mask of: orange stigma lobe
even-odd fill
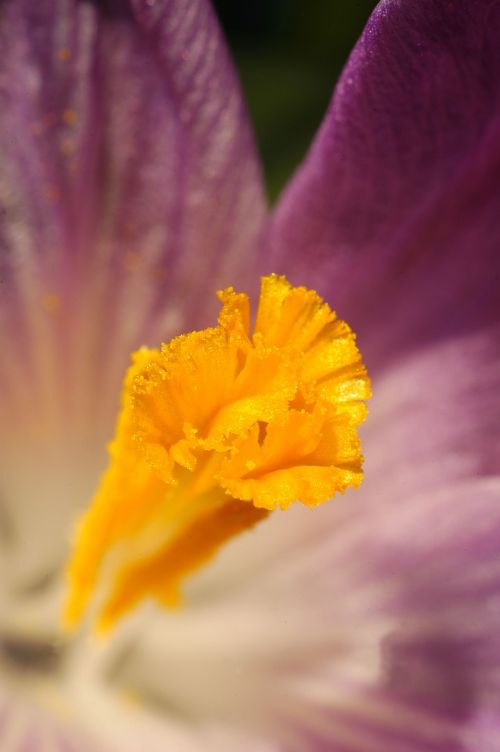
[[[79,525],[68,570],[69,589],[64,615],[66,626],[74,629],[88,612],[104,632],[143,600],[151,599],[168,608],[180,605],[183,580],[210,560],[225,541],[257,524],[276,508],[285,509],[296,501],[314,507],[362,480],[362,458],[357,428],[367,415],[365,402],[370,396],[370,382],[350,327],[339,319],[315,291],[292,286],[283,276],[264,276],[254,325],[251,329],[249,298],[229,288],[219,293],[222,305],[217,326],[174,338],[159,349],[140,349],[136,354],[125,378],[115,437],[109,448],[109,464],[94,498]]]

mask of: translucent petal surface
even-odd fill
[[[0,129],[0,234],[2,299],[0,303],[0,340],[5,355],[0,376],[1,405],[2,498],[13,537],[25,539],[21,566],[39,570],[41,562],[33,560],[35,537],[40,542],[40,558],[54,558],[54,539],[36,533],[52,520],[63,528],[62,519],[91,492],[116,410],[121,376],[132,348],[157,341],[201,319],[213,302],[204,292],[242,273],[260,226],[264,208],[258,164],[235,77],[211,9],[205,2],[73,2],[69,0],[4,2],[0,10],[0,98],[2,110]]]

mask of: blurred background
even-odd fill
[[[274,201],[293,170],[301,161],[321,120],[329,101],[333,87],[352,48],[376,4],[376,0],[289,0],[253,0],[246,2],[235,0],[213,0],[237,64],[255,129],[264,165],[270,199]]]

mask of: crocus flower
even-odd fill
[[[0,276],[2,504],[1,653],[1,743],[4,750],[138,750],[278,752],[494,752],[499,749],[500,579],[498,476],[500,157],[500,5],[490,0],[382,0],[353,51],[311,151],[270,216],[267,212],[258,163],[238,86],[213,13],[203,0],[39,0],[5,0],[0,6],[0,133],[2,160],[0,184]],[[187,584],[183,609],[170,613],[150,604],[121,622],[107,640],[61,636],[62,571],[74,522],[97,486],[118,405],[120,385],[132,351],[143,345],[154,347],[180,332],[211,325],[215,319],[214,290],[230,287],[255,293],[259,276],[272,271],[318,291],[354,329],[375,390],[364,434],[365,478],[362,488],[312,510],[297,506],[273,514],[227,546]]]

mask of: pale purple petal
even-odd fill
[[[423,348],[388,369],[384,376],[376,380],[369,419],[363,430],[363,447],[366,460],[366,477],[371,481],[380,504],[388,504],[388,498],[403,498],[424,490],[429,493],[448,484],[477,477],[498,475],[500,450],[499,408],[500,360],[498,351],[493,344],[499,330],[490,328],[474,332]]]
[[[82,336],[91,339],[84,354],[95,370],[95,360],[120,346],[126,349],[119,356],[122,366],[131,347],[157,338],[158,322],[168,308],[178,327],[187,319],[191,324],[212,298],[206,291],[229,279],[227,266],[245,267],[245,254],[252,248],[264,211],[261,182],[253,144],[234,74],[211,9],[203,2],[136,2],[94,3],[45,0],[39,3],[4,2],[0,19],[3,51],[0,90],[2,101],[2,161],[1,194],[2,280],[11,308],[8,322],[18,326],[3,337],[33,335],[33,319],[57,312],[64,321],[56,330],[57,336],[66,336],[65,362]],[[34,358],[31,340],[22,354],[30,365]],[[77,373],[86,363],[78,362]]]
[[[412,504],[403,504],[400,512],[381,520],[377,528],[379,534],[368,543],[367,557],[381,581],[395,584],[388,598],[380,600],[379,606],[395,616],[395,626],[382,643],[383,690],[387,701],[419,709],[433,719],[447,720],[454,732],[446,749],[488,749],[478,745],[485,723],[498,722],[497,701],[500,690],[500,600],[499,596],[500,558],[498,554],[499,506],[500,483],[498,479],[464,483],[412,499]]]
[[[319,134],[309,154],[278,205],[271,230],[269,267],[290,272],[294,280],[317,286],[356,328],[369,366],[379,367],[418,345],[480,326],[499,316],[500,161],[500,4],[483,0],[448,2],[440,0],[384,0],[377,8],[346,66]]]
[[[52,713],[47,713],[47,708],[28,697],[19,688],[7,692],[2,685],[0,689],[0,743],[2,752],[110,752],[110,748],[101,746],[87,733],[83,727],[69,727],[66,708],[66,719],[60,717],[55,721]],[[59,701],[61,709],[64,704],[64,700],[60,697]],[[53,693],[52,698],[52,703],[57,694]]]
[[[71,0],[7,0],[0,7],[0,148],[2,155],[0,170],[0,341],[4,355],[0,375],[2,436],[2,498],[12,507],[13,527],[52,546],[50,536],[41,535],[35,507],[59,519],[61,504],[80,503],[92,490],[117,408],[120,384],[131,351],[143,344],[157,344],[180,330],[207,322],[217,307],[214,291],[245,272],[265,211],[258,161],[235,75],[213,12],[205,0],[112,2],[99,3]],[[26,508],[25,500],[40,502],[29,509],[28,519],[17,519]]]

